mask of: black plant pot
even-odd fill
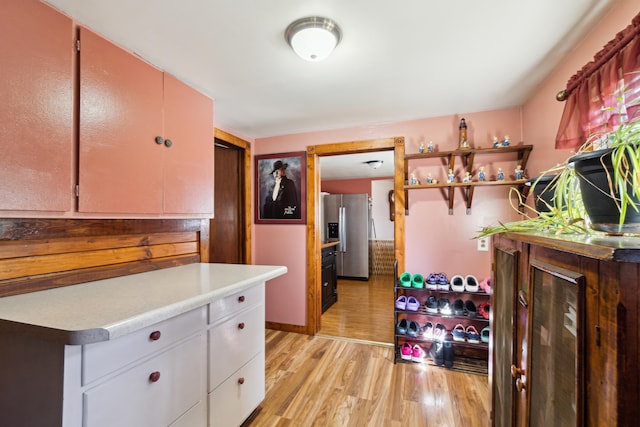
[[[591,228],[613,234],[622,234],[627,233],[640,234],[640,214],[629,204],[623,223],[620,226],[620,212],[615,199],[619,200],[619,194],[616,188],[612,197],[608,178],[613,179],[613,168],[611,158],[611,149],[595,151],[574,156],[568,160],[574,164],[579,181],[583,204],[591,222]],[[640,200],[633,196],[633,203],[640,209]],[[631,185],[627,185],[627,192],[632,192]]]
[[[535,209],[540,213],[549,211],[549,206],[554,206],[553,196],[556,195],[552,185],[550,185],[557,175],[553,175],[545,175],[529,179],[526,184],[532,187],[535,205]]]

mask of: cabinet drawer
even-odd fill
[[[264,323],[264,305],[259,305],[209,329],[209,347],[210,363],[209,392],[215,388],[237,370],[264,349],[265,330]]]
[[[262,284],[254,287],[234,294],[224,298],[220,299],[209,304],[209,322],[210,324],[249,307],[256,304],[262,304],[264,301],[264,282]]]
[[[239,426],[263,400],[265,395],[265,385],[264,352],[262,352],[236,372],[217,388],[209,394],[209,426]]]
[[[201,308],[167,320],[141,330],[113,340],[91,344],[83,346],[83,386],[136,360],[162,350],[198,331],[205,328],[205,309]]]
[[[86,391],[83,396],[84,402],[84,427],[116,426],[149,427],[167,426],[179,418],[191,408],[198,404],[205,396],[205,391],[203,381],[205,369],[204,362],[204,335],[197,335],[181,344],[112,378],[106,382]],[[156,381],[152,380],[152,373],[160,373]]]

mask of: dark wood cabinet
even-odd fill
[[[640,376],[639,372],[640,316],[640,238],[629,237],[587,236],[555,236],[510,233],[493,237],[493,273],[492,318],[489,375],[491,395],[491,426],[547,426],[552,425],[575,426],[620,426],[635,425],[640,416]]]
[[[322,248],[322,311],[323,313],[332,305],[337,301],[337,281],[336,258],[336,246]]]

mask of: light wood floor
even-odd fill
[[[393,351],[392,347],[319,336],[310,336],[280,331],[266,330],[266,398],[258,410],[244,426],[382,426],[415,427],[419,426],[460,427],[488,426],[488,385],[486,376],[452,371],[441,367],[404,363],[393,364]]]
[[[338,279],[338,301],[329,308],[321,317],[321,324],[320,335],[348,338],[392,344],[394,336],[394,290],[393,276],[371,276],[369,281]]]

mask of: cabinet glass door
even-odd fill
[[[490,353],[493,361],[489,366],[492,371],[490,374],[493,382],[492,391],[492,407],[494,408],[493,425],[499,427],[513,425],[514,412],[513,405],[514,394],[513,379],[511,373],[511,367],[514,362],[514,316],[515,296],[517,288],[517,276],[519,251],[510,252],[495,248],[495,265],[493,289],[493,307],[498,307],[493,313],[491,328],[493,338],[490,342]]]
[[[583,407],[581,399],[583,379],[581,358],[583,341],[581,337],[583,312],[581,303],[584,299],[584,277],[547,264],[532,262],[533,302],[530,307],[531,319],[531,347],[530,356],[531,364],[527,381],[528,394],[530,398],[529,418],[531,426],[579,426],[583,424]]]

